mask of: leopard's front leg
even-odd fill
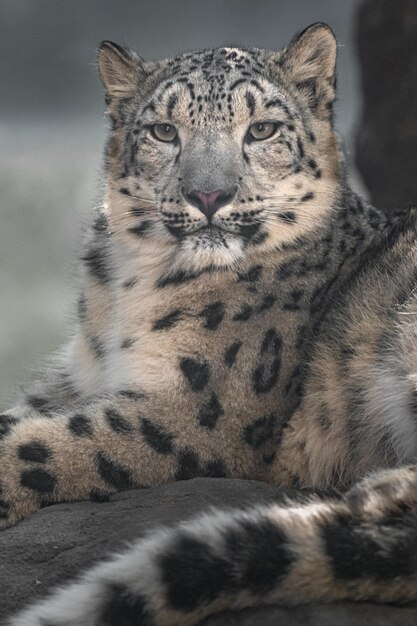
[[[146,487],[200,475],[217,476],[230,475],[223,460],[216,457],[213,444],[201,437],[188,446],[179,428],[167,427],[152,409],[153,403],[134,391],[123,392],[91,402],[80,411],[44,416],[35,416],[16,422],[11,420],[0,444],[0,528],[11,525],[49,503],[102,498],[116,491],[137,487]]]

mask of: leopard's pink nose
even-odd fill
[[[182,191],[185,198],[189,203],[196,207],[210,220],[217,210],[226,205],[232,200],[236,193],[237,187],[232,190],[217,190],[209,192],[205,192],[196,190],[188,191],[184,189]]]
[[[215,205],[219,197],[223,195],[223,192],[220,190],[209,192],[209,193],[198,191],[193,192],[195,198],[199,200],[201,204],[206,210]]]

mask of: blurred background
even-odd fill
[[[352,184],[380,204],[412,200],[416,184],[413,180],[402,198],[394,186],[398,176],[409,182],[417,161],[411,152],[417,142],[415,87],[409,87],[416,74],[417,0],[3,0],[0,4],[0,112],[0,411],[14,398],[19,381],[24,381],[39,359],[60,345],[69,336],[75,291],[72,282],[77,252],[77,237],[88,214],[101,197],[100,164],[105,131],[102,91],[95,67],[95,49],[104,38],[134,48],[141,56],[152,58],[170,56],[186,50],[225,45],[255,46],[276,49],[286,45],[294,33],[319,20],[329,23],[339,40],[337,126],[345,142]],[[395,176],[391,176],[393,158],[401,152],[402,164]],[[398,102],[405,103],[398,128]],[[389,93],[390,108],[383,95]],[[354,162],[361,168],[362,180]]]

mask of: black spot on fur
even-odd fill
[[[262,94],[265,93],[265,90],[261,85],[256,79],[251,79],[250,82],[250,84],[257,88]],[[256,72],[256,68],[254,67],[251,69]]]
[[[302,277],[306,275],[308,271],[308,267],[306,261],[303,259],[298,257],[294,257],[280,265],[277,271],[277,278],[280,280],[284,280],[292,276]]]
[[[209,381],[210,377],[210,369],[209,365],[206,361],[202,361],[191,358],[182,358],[180,361],[180,367],[190,386],[193,391],[199,391],[203,390]]]
[[[84,294],[83,294],[79,297],[78,304],[78,317],[81,322],[85,321],[87,313],[87,300]]]
[[[170,224],[165,222],[164,225],[166,229],[167,229],[169,233],[178,239],[182,239],[184,236],[184,228],[182,224]]]
[[[235,363],[237,355],[241,347],[242,343],[240,340],[238,340],[234,342],[225,350],[224,357],[224,361],[226,365],[226,366],[230,368]]]
[[[248,91],[245,93],[247,108],[248,106],[250,116],[253,116],[255,111],[255,99],[253,95],[253,94]]]
[[[199,412],[198,418],[200,425],[209,429],[209,430],[213,429],[216,425],[219,418],[224,415],[224,411],[218,399],[217,395],[213,392],[210,398],[201,408]]]
[[[111,276],[106,250],[101,247],[92,247],[80,259],[84,261],[90,275],[102,284],[106,284],[111,281]]]
[[[184,270],[179,270],[175,272],[161,277],[157,280],[156,285],[157,288],[163,288],[169,286],[177,286],[183,284],[201,276],[205,272],[209,272],[212,268],[208,267],[201,271],[191,272],[187,272]]]
[[[106,217],[103,213],[99,213],[99,214],[96,218],[92,226],[95,231],[100,232],[106,232],[108,229],[108,221]]]
[[[399,576],[408,577],[417,573],[417,521],[414,514],[408,514],[404,513],[391,520],[376,522],[370,526],[366,524],[361,525],[357,520],[342,516],[323,526],[322,534],[335,577],[346,581],[369,578],[382,581],[390,581]]]
[[[254,370],[252,374],[252,382],[253,388],[256,394],[260,394],[269,392],[277,382],[281,364],[282,339],[278,334],[275,329],[269,329],[265,334],[261,345],[260,352],[259,364]]]
[[[99,452],[96,456],[98,473],[102,479],[110,485],[118,490],[128,489],[134,487],[134,482],[132,478],[130,470],[118,464],[110,459],[103,453]]]
[[[96,336],[92,336],[90,339],[90,344],[95,356],[97,359],[101,359],[104,357],[105,353],[105,349],[103,340],[100,337]]]
[[[258,312],[262,312],[269,309],[273,306],[276,301],[276,296],[272,294],[265,294],[262,301],[259,305],[257,309]]]
[[[314,193],[312,192],[308,192],[301,198],[301,202],[306,202],[314,198]]]
[[[273,589],[289,574],[291,567],[296,560],[296,556],[291,549],[291,543],[285,532],[269,519],[258,519],[256,520],[246,520],[227,530],[224,538],[226,549],[227,561],[233,564],[234,578],[234,587],[257,594],[267,593]]]
[[[192,479],[200,475],[201,472],[198,458],[195,452],[189,448],[184,448],[178,452],[178,463],[176,472],[175,476],[175,480],[187,480]]]
[[[291,211],[285,211],[287,212],[282,212],[278,213],[278,218],[285,223],[289,224],[293,224],[296,223],[297,219],[295,213]]]
[[[238,86],[243,83],[245,83],[247,82],[245,78],[238,78],[230,87],[230,92],[231,92]]]
[[[141,420],[141,432],[149,446],[158,453],[163,454],[169,454],[173,452],[173,442],[174,436],[170,433],[166,431],[159,425],[146,418],[142,417]]]
[[[298,154],[300,159],[303,159],[305,155],[304,147],[302,141],[300,137],[297,137],[297,142]]]
[[[251,246],[260,245],[266,241],[268,237],[268,236],[267,232],[263,231],[261,231],[248,241],[246,241],[246,244]]]
[[[145,600],[138,594],[133,595],[125,588],[121,585],[113,584],[108,587],[107,593],[102,596],[106,598],[99,621],[102,626],[153,626],[154,622],[147,611]]]
[[[0,440],[10,432],[10,428],[15,424],[20,421],[19,419],[13,416],[5,414],[1,414],[0,417]]]
[[[215,459],[206,463],[204,469],[203,474],[205,477],[218,478],[224,478],[228,477],[228,473],[226,465],[224,461],[220,459]]]
[[[134,344],[136,340],[133,338],[127,338],[123,340],[120,347],[122,348],[120,349],[127,349],[131,348]]]
[[[115,432],[122,433],[128,433],[132,431],[132,427],[130,423],[116,410],[111,408],[107,408],[104,413],[106,420],[109,425]]]
[[[36,491],[41,494],[52,493],[57,483],[56,477],[50,473],[44,470],[40,469],[35,469],[33,470],[28,470],[23,472],[21,476],[21,485],[34,491]]]
[[[167,106],[167,114],[169,119],[171,119],[173,111],[177,103],[178,99],[178,94],[174,93],[170,95]]]
[[[304,294],[304,290],[295,289],[290,292],[288,301],[284,302],[282,306],[282,310],[291,311],[296,311],[301,309],[300,300]]]
[[[35,441],[28,444],[23,444],[18,447],[18,457],[23,461],[44,463],[52,457],[52,452],[46,445]]]
[[[252,314],[253,314],[253,310],[252,306],[246,303],[242,307],[240,311],[234,315],[232,319],[235,321],[246,321],[251,318]]]
[[[149,110],[150,111],[155,112],[155,106],[152,102],[148,104],[143,108],[142,113],[143,114]],[[168,82],[166,86],[167,88],[168,86]],[[171,84],[172,86],[172,83]]]
[[[138,392],[139,391],[124,389],[126,390],[121,390],[117,392],[118,395],[129,399],[136,400],[144,399],[146,397],[144,393]]]
[[[128,231],[136,236],[141,237],[147,234],[151,228],[153,224],[154,223],[150,220],[145,220],[127,229]]]
[[[182,534],[176,538],[175,543],[164,553],[158,558],[163,583],[166,591],[169,604],[176,610],[191,611],[201,604],[209,603],[216,599],[219,594],[230,586],[232,569],[231,565],[227,563],[225,559],[211,551],[210,547],[202,540]]]
[[[91,501],[96,502],[102,503],[109,502],[110,497],[109,494],[104,492],[97,489],[92,489],[89,494],[90,498]]]
[[[252,224],[242,224],[238,227],[240,235],[247,240],[252,239],[257,233],[260,228],[260,223],[254,223]],[[246,161],[249,162],[249,157],[243,152]],[[259,239],[256,243],[260,243],[264,240]]]
[[[211,303],[206,306],[199,315],[204,319],[204,327],[209,330],[216,330],[224,318],[225,312],[225,306],[223,302],[218,301],[218,302]]]
[[[282,108],[289,117],[292,118],[291,112],[287,105],[286,104],[283,99],[279,98],[274,98],[274,99],[267,102],[265,106],[267,107],[265,108],[277,107]]]
[[[46,414],[50,412],[51,408],[49,399],[40,396],[34,395],[27,395],[26,400],[27,405],[42,414]]]
[[[90,419],[86,416],[82,414],[76,414],[69,418],[68,429],[75,435],[81,437],[87,437],[92,436],[93,432],[92,425]]]
[[[177,325],[180,320],[182,315],[182,310],[178,309],[171,312],[162,318],[158,320],[154,323],[153,330],[164,330],[169,329]]]
[[[262,265],[256,265],[252,267],[246,272],[244,273],[239,273],[238,276],[240,281],[244,281],[253,282],[258,281],[261,275],[263,267]]]
[[[138,281],[136,277],[135,277],[125,280],[122,285],[124,289],[131,289],[136,285]]]
[[[273,413],[268,416],[263,416],[258,418],[248,425],[243,428],[243,440],[255,450],[267,443],[273,440],[275,426],[277,419],[276,415]]]

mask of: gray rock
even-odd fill
[[[0,620],[4,618],[35,599],[44,596],[54,585],[66,581],[113,551],[122,547],[125,543],[160,525],[171,526],[176,522],[187,519],[211,506],[226,508],[276,501],[291,493],[269,484],[252,481],[217,479],[195,479],[147,490],[133,490],[114,495],[109,502],[83,502],[55,505],[44,509],[14,527],[0,533]],[[339,603],[332,605],[313,605],[290,608],[272,607],[220,615],[206,620],[207,626],[274,626],[281,624],[287,626],[359,626],[365,623],[369,626],[414,626],[417,622],[417,607],[396,607],[367,604]]]

